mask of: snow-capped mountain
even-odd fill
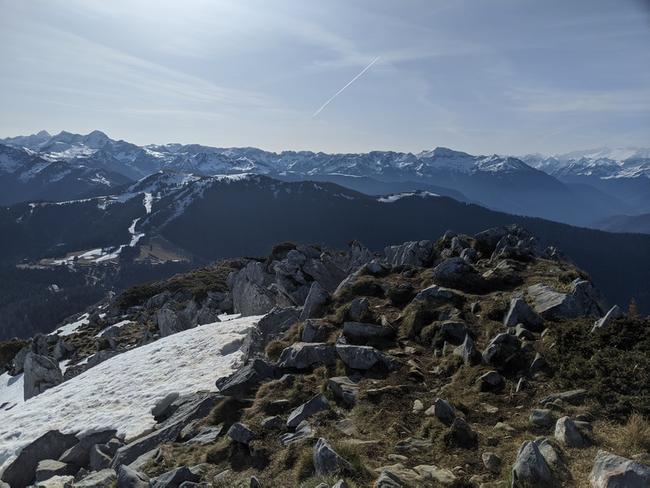
[[[598,148],[589,150],[575,151],[563,154],[548,156],[534,154],[523,156],[521,159],[531,166],[558,177],[581,176],[592,176],[600,178],[623,178],[650,177],[650,148]]]
[[[246,174],[261,174],[288,181],[310,180],[334,182],[369,195],[418,190],[428,191],[511,213],[543,217],[569,223],[586,225],[613,214],[631,214],[650,211],[643,196],[650,181],[650,163],[645,150],[596,150],[549,157],[531,155],[521,158],[497,155],[478,156],[442,147],[416,153],[374,151],[366,153],[331,154],[321,152],[297,151],[270,152],[255,148],[223,148],[192,144],[171,144],[139,146],[122,140],[114,140],[98,130],[85,135],[63,132],[52,136],[43,131],[37,134],[4,139],[5,152],[15,154],[0,159],[0,168],[5,168],[6,191],[1,204],[38,199],[73,199],[87,196],[115,194],[126,182],[139,180],[161,170],[200,176]],[[21,182],[19,175],[29,175],[40,172],[44,180],[38,184]],[[80,181],[76,186],[58,181]],[[630,179],[637,188],[628,190]],[[49,185],[55,185],[59,190],[50,192]],[[614,179],[626,181],[622,183],[608,183]]]

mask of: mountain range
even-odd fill
[[[333,154],[305,151],[270,152],[254,148],[221,148],[192,144],[137,145],[124,141],[115,141],[99,130],[83,135],[64,132],[54,135],[42,131],[33,135],[7,138],[0,141],[0,204],[6,205],[35,200],[65,200],[118,193],[126,186],[157,171],[171,171],[202,176],[250,173],[261,174],[287,181],[307,180],[330,181],[367,194],[375,195],[413,190],[424,190],[509,213],[540,217],[572,224],[596,227],[597,223],[613,215],[632,215],[650,212],[650,150],[586,151],[551,157],[529,155],[519,158],[499,155],[477,156],[441,147],[416,154],[386,151],[352,154]]]

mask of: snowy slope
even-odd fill
[[[114,428],[128,439],[141,434],[154,426],[155,422],[150,412],[153,406],[169,393],[175,392],[181,395],[199,391],[215,390],[215,380],[229,374],[240,365],[242,354],[239,347],[247,331],[257,323],[260,317],[247,317],[205,325],[176,334],[116,356],[61,384],[6,411],[0,411],[0,469],[13,459],[20,449],[49,430],[58,429],[65,433],[82,433]],[[16,380],[12,383],[3,375],[0,379],[0,404],[17,397]]]

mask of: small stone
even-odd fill
[[[412,409],[413,413],[420,413],[424,410],[424,406],[421,400],[417,399],[414,402],[413,407]]]
[[[479,379],[478,383],[480,391],[485,392],[492,392],[496,393],[502,391],[505,387],[505,380],[498,372],[494,371],[490,371],[482,375]]]
[[[313,397],[307,402],[301,405],[292,411],[289,416],[286,425],[290,428],[296,427],[304,420],[312,416],[321,411],[329,409],[329,403],[323,395],[320,394]]]
[[[576,423],[567,416],[561,418],[556,422],[555,433],[555,438],[560,442],[568,447],[573,447],[578,448],[587,447],[591,445],[589,438],[583,434]]]
[[[433,416],[437,417],[440,421],[447,425],[451,425],[454,420],[456,416],[456,412],[454,408],[450,403],[443,399],[437,398],[434,403],[430,408],[425,411],[425,416]]]
[[[482,455],[482,460],[484,465],[488,471],[496,474],[500,472],[502,461],[500,457],[496,454],[492,452],[484,452]]]
[[[315,472],[317,476],[325,476],[344,471],[348,471],[352,468],[350,463],[337,454],[325,439],[320,438],[315,445],[313,451],[313,460]]]
[[[228,430],[227,435],[234,441],[243,444],[247,445],[255,438],[256,434],[243,423],[237,422],[232,425]]]
[[[284,422],[281,417],[276,415],[277,416],[272,416],[264,418],[261,423],[262,428],[272,430],[281,430],[284,426]]]
[[[529,419],[529,423],[532,427],[542,429],[547,429],[551,427],[555,421],[552,414],[551,410],[547,409],[535,409],[531,411]]]

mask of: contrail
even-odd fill
[[[381,58],[378,56],[371,61],[365,68],[354,77],[344,86],[339,90],[330,98],[324,102],[322,106],[316,110],[312,116],[312,118],[316,117],[320,112],[348,87],[359,78],[374,64]]]

